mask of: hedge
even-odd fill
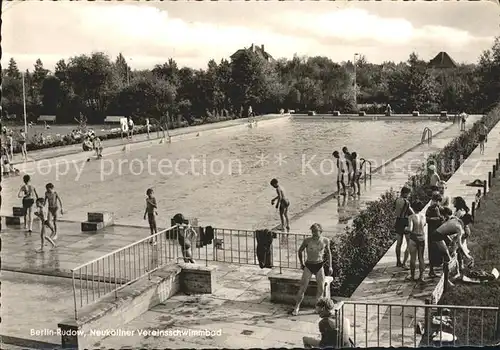
[[[396,239],[393,229],[395,220],[393,205],[400,192],[390,189],[377,200],[367,203],[367,207],[360,212],[354,219],[352,225],[348,226],[344,232],[333,239],[331,245],[333,261],[334,280],[331,286],[332,295],[350,297],[355,290],[394,243]],[[496,106],[491,112],[484,116],[469,129],[453,140],[440,151],[431,155],[428,159],[427,164],[422,164],[414,175],[409,177],[408,183],[412,188],[411,201],[418,199],[425,203],[429,201],[429,194],[427,190],[428,179],[429,175],[427,171],[429,163],[437,164],[436,169],[443,180],[448,180],[478,145],[478,128],[481,120],[485,121],[488,131],[492,129],[500,119],[500,106]]]

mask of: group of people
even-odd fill
[[[395,212],[396,216],[395,231],[397,236],[396,255],[396,266],[411,270],[407,280],[425,282],[424,274],[426,267],[424,259],[425,246],[427,242],[429,262],[429,278],[438,277],[435,271],[436,268],[443,266],[447,269],[455,256],[458,260],[457,275],[467,266],[471,267],[473,259],[467,246],[467,238],[471,235],[470,226],[473,220],[470,211],[463,197],[456,197],[452,200],[444,194],[445,186],[444,182],[435,178],[437,174],[433,173],[430,180],[434,182],[430,187],[431,191],[431,202],[427,210],[423,213],[424,205],[421,201],[409,202],[411,189],[405,185],[401,190],[400,196],[395,203]],[[407,247],[401,261],[401,251],[403,239],[407,242]],[[415,276],[417,258],[419,262],[419,274],[416,280]],[[451,276],[447,283],[452,286],[451,279],[457,276]],[[427,224],[427,239],[424,231]],[[407,266],[408,257],[410,261],[409,268]],[[431,166],[431,172],[435,170]]]
[[[83,139],[82,146],[84,152],[91,151],[95,151],[96,157],[98,159],[102,158],[103,145],[101,140],[100,139],[93,131],[89,131],[84,137]],[[90,158],[88,158],[87,161],[90,161]]]
[[[26,144],[27,138],[26,133],[24,129],[20,129],[19,133],[16,135],[12,129],[7,129],[7,127],[3,126],[1,136],[1,146],[2,164],[8,164],[12,163],[14,156],[14,148],[16,141],[19,145],[23,159],[27,161],[27,153]]]
[[[56,247],[57,233],[57,223],[58,213],[63,214],[63,210],[61,198],[55,190],[55,186],[51,183],[46,184],[46,191],[43,198],[39,196],[35,188],[31,183],[31,177],[28,175],[23,175],[23,184],[18,193],[18,197],[22,199],[22,205],[24,216],[24,227],[27,231],[27,233],[31,235],[33,226],[33,215],[40,219],[40,229],[41,247],[37,252],[43,253],[46,240],[52,247]],[[49,236],[46,235],[46,227],[52,232]],[[33,206],[37,207],[33,213]]]
[[[336,150],[332,154],[336,161],[337,175],[337,181],[336,179],[338,193],[344,196],[347,194],[346,187],[352,190],[351,195],[355,194],[360,195],[360,185],[361,169],[361,165],[358,160],[357,152],[349,152],[348,148],[344,146],[341,153]]]

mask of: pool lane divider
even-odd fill
[[[318,207],[330,201],[338,196],[340,192],[336,191],[335,192],[313,204],[307,208],[296,214],[289,219],[290,222],[297,220],[309,213]],[[392,158],[376,168],[372,170],[372,174],[376,173],[389,164],[400,158],[406,154],[411,152],[425,143],[420,142],[415,145]],[[433,135],[433,140],[437,136],[451,128],[457,124],[453,123]],[[278,230],[282,225],[277,225],[271,230]],[[353,215],[356,216],[357,214]]]

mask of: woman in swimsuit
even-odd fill
[[[332,260],[329,239],[321,236],[322,232],[322,228],[320,224],[316,223],[311,226],[312,237],[305,238],[298,251],[298,256],[303,272],[300,287],[297,296],[297,301],[292,313],[293,315],[297,315],[306,290],[313,275],[316,277],[317,289],[317,298],[319,299],[323,294],[325,274],[324,267],[325,263],[324,256],[326,254],[329,270],[329,275],[333,274],[332,265]],[[306,262],[303,264],[303,252],[306,251]]]
[[[416,261],[417,255],[419,262],[419,275],[418,282],[424,282],[424,278],[423,276],[425,269],[424,253],[425,247],[425,235],[424,228],[426,224],[426,216],[421,212],[424,206],[421,201],[417,201],[411,205],[414,213],[409,216],[406,230],[409,234],[409,238],[410,266],[410,274],[407,278],[407,280],[415,281],[415,275]]]
[[[471,232],[470,227],[471,222],[472,224],[472,217],[469,213],[470,210],[466,204],[465,200],[461,197],[455,197],[453,200],[453,204],[455,208],[455,212],[454,215],[461,220],[464,226],[464,233],[461,239],[462,245],[466,250],[468,254],[467,240],[470,236]],[[462,271],[466,265],[470,267],[473,263],[473,260],[466,259],[464,252],[459,248],[457,259],[458,257],[459,267]]]
[[[22,199],[22,203],[24,211],[24,228],[27,228],[29,233],[32,234],[32,225],[33,221],[32,212],[32,208],[35,201],[35,197],[37,200],[39,197],[34,187],[30,183],[31,179],[29,175],[24,175],[23,180],[24,184],[21,187],[18,193],[18,197]]]

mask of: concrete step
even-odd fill
[[[104,223],[102,222],[94,222],[84,221],[86,222],[81,222],[81,230],[84,232],[93,232],[101,230],[105,227],[106,227]]]
[[[87,215],[87,221],[90,222],[100,222],[108,224],[113,224],[113,214],[109,212],[89,212]]]
[[[10,225],[14,226],[15,225],[21,225],[21,217],[17,216],[7,216],[5,217],[6,225]]]
[[[13,216],[16,217],[23,217],[24,215],[24,208],[20,207],[14,207],[12,208],[13,214]]]

